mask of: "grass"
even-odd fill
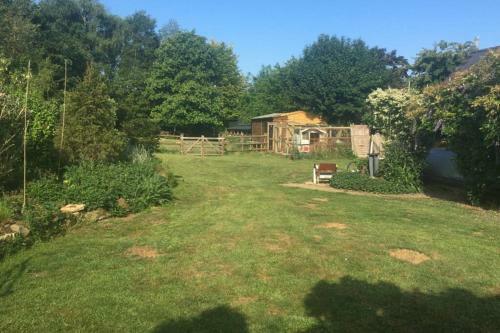
[[[97,331],[116,332],[227,332],[404,331],[498,331],[500,327],[500,215],[496,212],[473,209],[456,203],[435,199],[402,199],[320,192],[282,187],[280,183],[310,180],[311,160],[290,161],[278,156],[254,154],[239,154],[203,159],[172,154],[159,154],[160,158],[170,170],[184,177],[176,191],[174,203],[125,218],[78,226],[64,236],[47,243],[40,243],[0,263],[0,332],[36,331],[41,332]],[[420,251],[431,259],[416,265],[391,257],[388,252],[400,248]],[[344,225],[344,228],[324,228],[325,225]]]

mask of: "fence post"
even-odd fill
[[[181,132],[180,139],[180,152],[182,156],[184,153],[184,136]]]
[[[220,151],[221,156],[224,155],[225,145],[225,138],[223,137],[221,137],[219,141]]]
[[[205,139],[203,134],[201,137],[201,148],[200,146],[201,152],[201,157],[204,157],[204,141]]]

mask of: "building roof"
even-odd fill
[[[500,51],[500,46],[494,46],[496,47],[492,47],[484,49],[479,50],[472,53],[471,54],[468,60],[463,64],[457,67],[456,71],[461,71],[469,69],[472,66],[480,61],[483,57],[487,55],[488,52],[493,51]]]
[[[289,115],[297,113],[305,113],[309,114],[309,112],[301,110],[295,110],[297,111],[293,111],[281,113],[273,113],[259,116],[252,118],[252,120],[257,119],[261,119],[272,118]]]
[[[270,113],[272,114],[268,114],[259,116],[252,118],[252,120],[263,119],[269,118],[273,118],[278,117],[284,115],[283,113]]]

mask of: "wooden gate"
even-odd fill
[[[224,137],[184,137],[182,134],[180,137],[180,150],[181,154],[189,155],[208,156],[224,155]]]

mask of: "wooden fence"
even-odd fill
[[[226,151],[231,152],[261,151],[268,151],[268,135],[251,136],[253,135],[229,135],[225,137],[225,147]]]
[[[225,138],[223,137],[206,137],[202,135],[201,137],[186,137],[181,135],[179,139],[179,150],[181,154],[197,155],[202,157],[207,156],[211,156],[224,155],[225,149],[224,150]]]
[[[222,155],[226,152],[241,152],[258,151],[263,152],[268,150],[268,142],[267,135],[256,136],[246,135],[229,135],[218,137],[207,137],[203,136],[199,137],[189,137],[180,135],[160,134],[160,147],[163,151],[172,152],[177,152],[188,155],[209,156],[213,156]]]

